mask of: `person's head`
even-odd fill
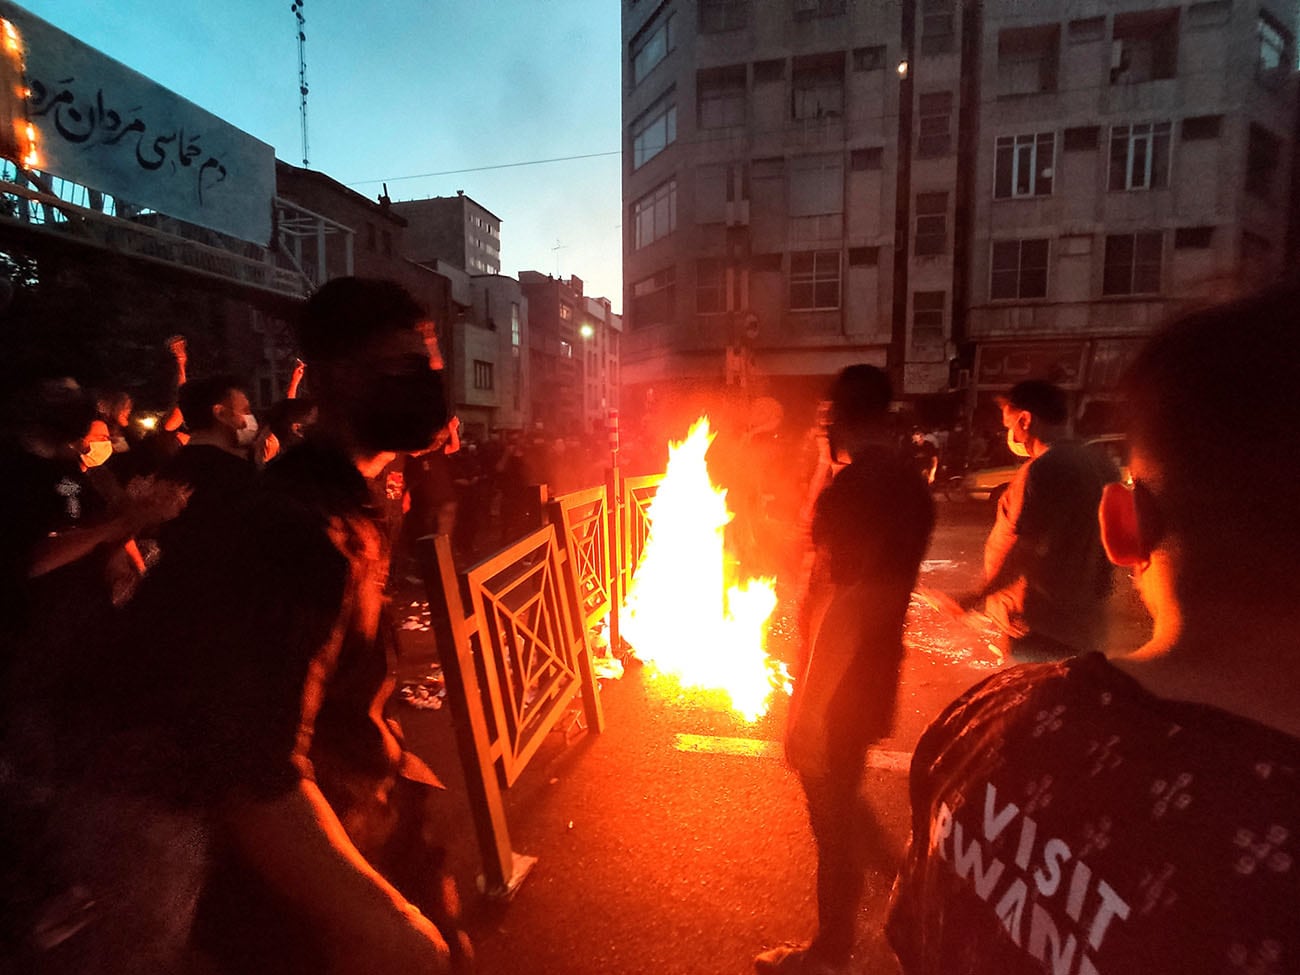
[[[132,396],[124,390],[104,390],[97,397],[97,408],[99,413],[108,423],[112,427],[120,429],[127,427],[129,423],[134,404]]]
[[[303,439],[307,431],[315,422],[318,410],[314,399],[300,398],[281,400],[272,405],[266,416],[267,426],[281,444],[282,449],[287,449]]]
[[[354,441],[359,451],[373,453],[418,451],[427,448],[448,418],[441,379],[442,362],[431,318],[402,286],[390,281],[348,277],[330,280],[307,301],[297,324],[298,343],[312,379],[314,392],[320,406],[320,424]]]
[[[108,423],[101,417],[96,417],[91,423],[84,439],[84,449],[81,455],[81,464],[84,469],[98,467],[105,463],[113,454],[113,445]]]
[[[911,441],[913,445],[919,446],[925,443],[925,432],[919,428],[913,428],[911,435]]]
[[[1149,340],[1122,383],[1133,487],[1108,486],[1101,508],[1103,541],[1113,562],[1135,568],[1148,605],[1173,602],[1182,614],[1230,613],[1242,625],[1274,619],[1282,612],[1295,614],[1300,603],[1300,580],[1293,568],[1300,545],[1300,508],[1295,499],[1300,476],[1300,396],[1296,393],[1300,335],[1294,323],[1300,290],[1294,283],[1186,316]]]
[[[1003,424],[1007,431],[1007,443],[1012,452],[1020,456],[1035,456],[1063,435],[1068,419],[1068,406],[1066,394],[1058,385],[1042,380],[1026,380],[1015,385],[1001,400]]]
[[[255,439],[258,427],[247,395],[241,382],[233,376],[219,375],[188,382],[179,391],[179,405],[191,435],[218,440],[222,445],[232,448],[248,446]]]
[[[827,412],[827,431],[833,458],[842,450],[851,454],[869,440],[887,430],[889,418],[889,406],[892,399],[892,387],[888,375],[880,368],[866,364],[855,364],[842,369],[833,380],[826,395],[829,406]]]

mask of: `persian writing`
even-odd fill
[[[30,80],[29,112],[32,118],[47,118],[61,137],[71,144],[84,147],[107,146],[133,149],[136,164],[147,173],[164,169],[174,174],[184,169],[192,171],[198,202],[202,206],[205,194],[227,179],[227,169],[219,158],[205,153],[201,145],[202,133],[188,132],[183,128],[151,132],[138,106],[122,110],[106,104],[103,88],[98,89],[93,99],[79,100],[73,89],[75,78],[70,77],[56,81],[51,87],[36,78]]]

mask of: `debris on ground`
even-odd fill
[[[398,692],[399,698],[407,704],[419,710],[439,710],[444,706],[446,694],[446,683],[441,667],[435,666],[427,676],[414,680],[404,681]]]

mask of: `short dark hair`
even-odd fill
[[[1268,547],[1288,567],[1300,538],[1300,506],[1294,501],[1300,475],[1300,331],[1296,324],[1296,308],[1300,306],[1300,283],[1290,282],[1222,305],[1189,313],[1149,339],[1120,384],[1126,403],[1124,418],[1130,442],[1159,472],[1158,492],[1171,528],[1193,535],[1233,535],[1241,546],[1230,562],[1251,562],[1259,548]]]
[[[211,429],[217,422],[213,412],[214,407],[224,402],[233,390],[246,391],[247,387],[236,376],[223,374],[187,382],[179,391],[178,404],[186,424],[192,433]]]
[[[855,425],[876,422],[886,416],[892,397],[892,385],[886,372],[878,367],[866,364],[856,364],[843,368],[831,383],[826,396],[832,404],[834,422]]]
[[[1062,425],[1067,421],[1068,415],[1067,397],[1064,391],[1056,384],[1043,380],[1025,380],[1015,385],[1005,396],[1005,402],[1014,409],[1028,411],[1037,419],[1054,426]]]
[[[330,280],[310,297],[303,307],[296,324],[297,339],[304,359],[308,361],[335,361],[351,357],[377,337],[415,329],[431,319],[429,315],[403,286],[391,280],[352,277],[343,277]]]

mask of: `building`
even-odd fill
[[[535,427],[549,436],[567,436],[583,433],[583,404],[582,359],[575,354],[579,343],[580,312],[584,311],[583,282],[575,276],[563,280],[535,271],[522,271],[518,278],[528,306],[528,352],[531,396],[530,415]]]
[[[407,220],[409,227],[406,237],[407,256],[419,263],[428,265],[440,260],[473,274],[500,274],[500,219],[459,190],[455,197],[435,197],[421,200],[401,201],[392,204],[394,211]]]
[[[491,407],[491,412],[485,419],[487,426],[483,431],[470,431],[482,439],[481,432],[499,429],[521,430],[528,426],[530,400],[529,393],[528,323],[529,319],[528,302],[519,281],[505,275],[478,275],[469,279],[474,302],[472,318],[475,330],[483,333],[476,342],[467,367],[468,386],[475,400]],[[468,390],[466,400],[472,398]]]
[[[579,313],[579,349],[581,360],[582,384],[582,430],[596,435],[608,429],[611,411],[618,411],[620,402],[620,356],[623,324],[622,315],[613,314],[610,299],[585,297]]]
[[[731,386],[776,397],[811,418],[811,401],[836,369],[859,360],[889,367],[897,390],[930,422],[952,421],[1025,375],[1051,377],[1071,389],[1078,418],[1105,426],[1105,400],[1138,341],[1183,298],[1215,295],[1277,274],[1284,260],[1296,109],[1295,0],[1163,2],[1082,0],[1068,5],[1037,0],[663,0],[624,0],[625,401],[629,415],[660,390]]]
[[[1144,335],[1185,301],[1213,297],[1276,277],[1284,266],[1296,112],[1295,1],[1166,3],[1133,1],[1061,6],[1003,0],[983,4],[983,31],[966,74],[979,136],[974,165],[967,329],[973,408],[1027,374],[1055,379],[1071,390],[1083,429],[1097,432],[1112,423],[1107,399]]]

